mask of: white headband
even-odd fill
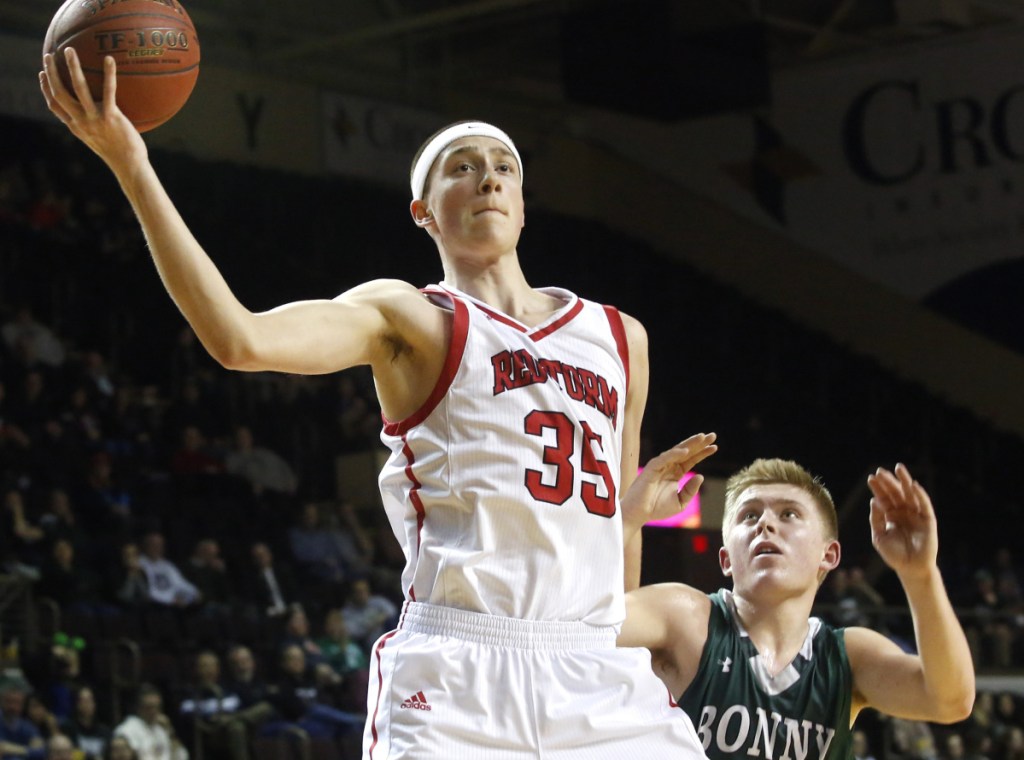
[[[428,175],[433,163],[444,149],[453,142],[464,137],[479,136],[493,138],[505,144],[515,157],[522,179],[523,171],[522,161],[513,141],[505,132],[494,126],[483,122],[467,122],[452,126],[444,130],[430,141],[422,151],[413,169],[411,177],[411,191],[414,200],[421,200]]]

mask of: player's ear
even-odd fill
[[[415,224],[419,227],[425,227],[433,223],[434,219],[432,214],[424,201],[419,199],[411,201],[410,208],[410,212]]]
[[[839,565],[841,557],[841,548],[838,540],[831,540],[825,545],[819,569],[826,572],[833,570]]]
[[[731,561],[729,557],[728,551],[725,547],[719,548],[719,557],[720,567],[724,576],[731,577],[732,573],[731,568]]]

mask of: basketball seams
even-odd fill
[[[55,51],[76,35],[84,31],[99,29],[105,32],[139,31],[137,25],[111,29],[106,26],[106,22],[120,19],[137,19],[141,17],[148,17],[170,19],[178,23],[174,26],[168,24],[167,28],[183,31],[190,31],[195,38],[195,28],[188,20],[178,15],[170,16],[155,13],[139,14],[124,13],[103,18],[101,23],[81,24],[64,31],[60,41],[51,44],[51,50]],[[54,25],[59,29],[59,24]],[[91,16],[89,20],[93,20]]]

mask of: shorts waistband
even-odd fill
[[[492,646],[518,649],[553,650],[614,648],[617,634],[615,629],[609,626],[595,626],[577,621],[535,621],[492,615],[423,603],[406,601],[397,625],[399,629],[430,635],[445,636]]]

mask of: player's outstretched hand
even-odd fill
[[[116,62],[108,55],[104,60],[104,80],[102,101],[98,103],[93,99],[74,48],[69,47],[64,51],[74,92],[69,92],[60,78],[54,54],[43,55],[43,71],[39,72],[40,87],[49,109],[78,138],[110,165],[146,157],[146,146],[137,130],[116,105]]]
[[[651,520],[666,519],[678,513],[695,496],[703,482],[703,476],[697,475],[687,481],[680,491],[678,484],[680,478],[698,464],[717,451],[716,433],[699,433],[688,438],[653,458],[644,466],[643,470],[622,497],[621,503],[624,522],[636,528]]]
[[[870,524],[873,545],[887,564],[902,577],[930,572],[936,565],[938,544],[935,512],[929,496],[922,486],[913,479],[908,469],[903,464],[897,464],[894,471],[881,468],[868,477],[868,485],[873,495],[870,504]]]

